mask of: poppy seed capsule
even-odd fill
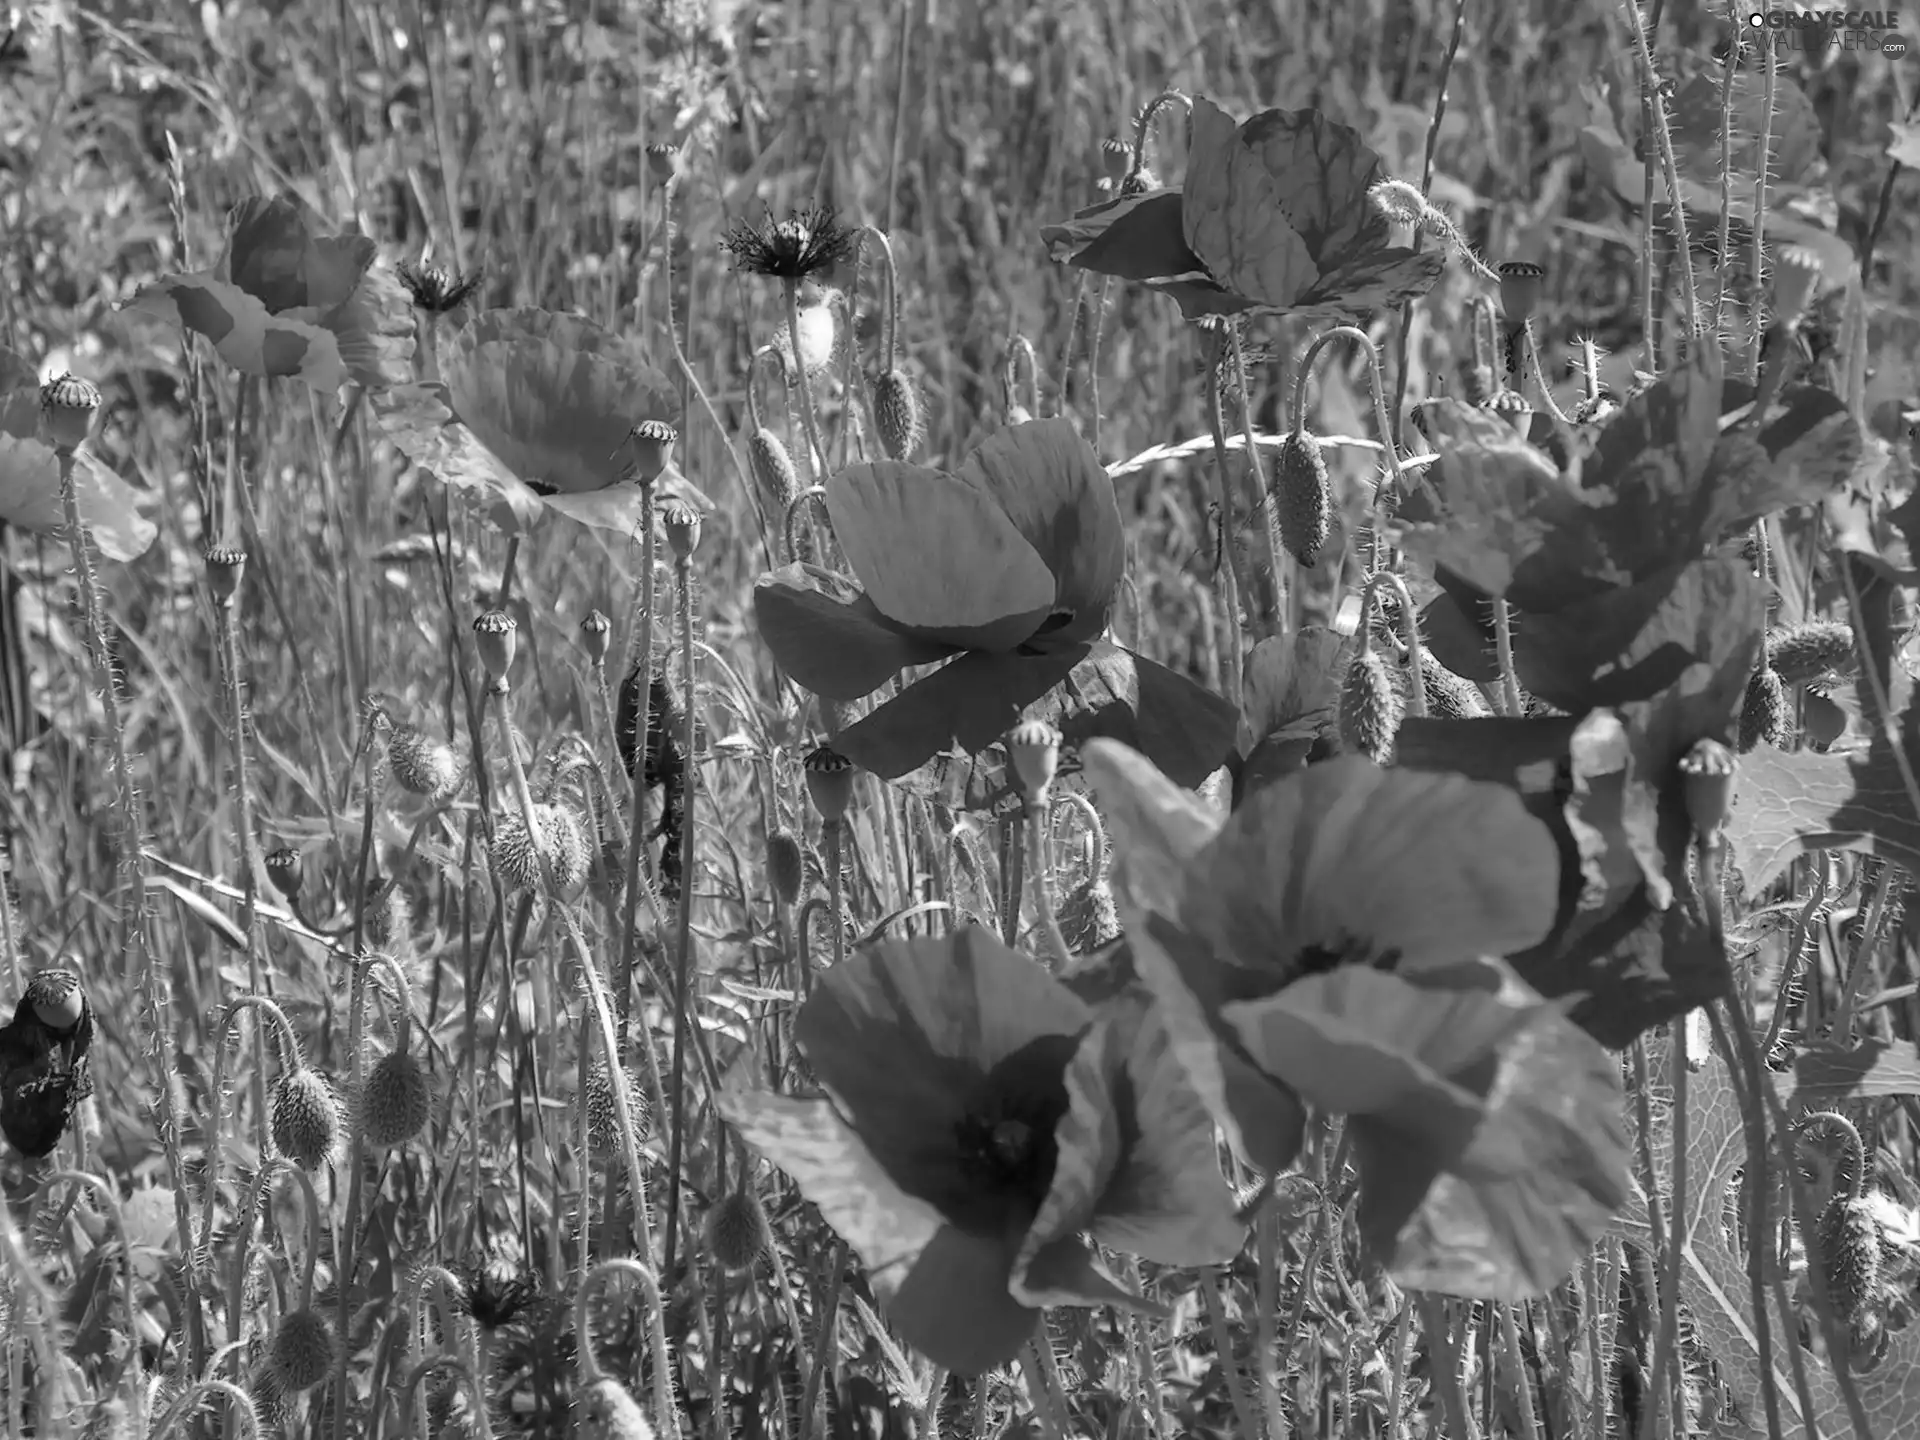
[[[662,420],[648,419],[630,429],[625,446],[630,455],[625,479],[647,485],[653,483],[665,470],[671,450],[677,442],[678,434],[674,426]]]
[[[303,871],[299,852],[290,847],[282,846],[266,855],[265,864],[268,879],[278,893],[288,900],[297,898],[301,890],[303,879]]]
[[[1288,550],[1304,569],[1316,567],[1331,532],[1332,494],[1327,468],[1319,441],[1310,431],[1294,430],[1282,438],[1271,491],[1282,539]]]
[[[331,1373],[336,1355],[334,1331],[326,1319],[310,1307],[285,1314],[270,1343],[269,1362],[274,1378],[283,1390],[289,1392],[304,1391],[322,1383]]]
[[[604,663],[610,651],[611,621],[603,612],[595,608],[582,620],[580,630],[582,647],[596,666]]]
[[[688,562],[698,546],[701,534],[701,519],[698,511],[684,501],[674,498],[663,502],[658,511],[670,552],[678,562]]]
[[[310,1067],[300,1065],[284,1073],[275,1088],[271,1106],[270,1132],[276,1148],[287,1158],[307,1171],[317,1171],[332,1155],[340,1139],[341,1121],[338,1104],[326,1079]]]
[[[1132,148],[1122,139],[1109,137],[1102,140],[1099,149],[1099,159],[1100,167],[1105,178],[1116,185],[1127,176],[1132,164]]]
[[[752,473],[770,512],[783,517],[800,492],[798,473],[793,459],[778,436],[762,427],[753,431],[747,442],[748,458]]]
[[[495,609],[484,612],[474,621],[473,628],[479,657],[498,693],[505,693],[508,673],[513,663],[517,646],[517,622],[503,610]]]
[[[790,830],[783,828],[775,831],[769,838],[767,850],[767,873],[775,894],[784,905],[791,906],[796,902],[804,882],[804,860],[798,840]]]
[[[377,1148],[392,1148],[406,1143],[424,1130],[431,1116],[432,1093],[421,1063],[407,1051],[393,1051],[382,1057],[372,1068],[364,1083],[360,1120],[365,1138]]]
[[[41,422],[46,440],[58,452],[69,453],[87,439],[102,401],[101,392],[90,382],[67,372],[42,386],[39,393]]]
[[[1853,630],[1848,623],[1836,621],[1816,621],[1774,630],[1767,636],[1767,658],[1769,667],[1778,672],[1784,685],[1802,684],[1823,674],[1851,667],[1855,655]]]
[[[1793,245],[1784,248],[1778,255],[1773,277],[1775,315],[1789,325],[1799,321],[1812,297],[1823,268],[1820,256],[1808,247]]]
[[[1373,760],[1375,764],[1385,765],[1391,753],[1401,718],[1401,703],[1388,665],[1377,651],[1370,648],[1356,655],[1345,678],[1340,701],[1339,718],[1341,737],[1348,748]]]
[[[1503,389],[1495,393],[1480,407],[1508,421],[1515,433],[1524,439],[1530,434],[1533,409],[1518,391]]]
[[[890,369],[872,381],[871,399],[878,433],[889,457],[899,462],[910,459],[923,439],[922,413],[917,389],[898,369]]]
[[[1676,763],[1682,779],[1683,800],[1688,817],[1698,835],[1705,837],[1716,834],[1724,824],[1731,810],[1736,764],[1732,754],[1724,744],[1710,738],[1701,738]]]
[[[846,815],[853,797],[854,768],[852,762],[824,744],[809,753],[802,764],[811,800],[827,822],[838,822]]]
[[[706,1245],[721,1266],[730,1273],[751,1270],[766,1253],[770,1242],[769,1229],[764,1207],[753,1191],[743,1188],[729,1193],[709,1210],[705,1224]]]
[[[1837,742],[1846,731],[1848,720],[1845,710],[1828,695],[1818,690],[1808,690],[1802,700],[1802,731],[1806,740],[1814,749],[1824,752]]]
[[[1016,726],[1007,736],[1006,747],[1013,770],[1025,800],[1036,805],[1045,804],[1057,769],[1062,734],[1053,726],[1041,720],[1027,720]]]
[[[223,608],[231,606],[235,599],[242,579],[248,552],[231,546],[217,545],[206,550],[204,557],[211,592],[216,604]]]
[[[1512,324],[1523,324],[1532,317],[1542,295],[1545,270],[1538,264],[1522,261],[1509,261],[1498,265],[1501,310]]]
[[[655,1440],[654,1433],[640,1405],[613,1379],[604,1375],[587,1383],[582,1389],[578,1400],[579,1418],[575,1433],[584,1440]]]
[[[1755,673],[1748,683],[1740,716],[1738,746],[1741,754],[1748,753],[1763,742],[1782,749],[1790,738],[1790,713],[1784,686],[1778,673],[1770,668],[1763,668]]]

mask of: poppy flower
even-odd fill
[[[0,1028],[0,1131],[21,1155],[35,1160],[52,1153],[80,1102],[93,1092],[87,1063],[94,1031],[90,1006],[78,976],[67,970],[52,969],[39,971],[26,986],[7,1025]]]
[[[373,391],[409,380],[415,332],[408,301],[396,276],[378,260],[377,242],[361,233],[321,234],[305,204],[292,192],[272,197],[251,197],[235,207],[229,216],[227,250],[211,271],[165,276],[140,292],[122,308],[159,317],[206,337],[223,360],[246,374],[268,377],[296,377],[316,391],[332,393],[349,381]]]
[[[936,1363],[968,1376],[1007,1362],[1034,1336],[1042,1306],[1110,1304],[1154,1310],[1104,1274],[1086,1237],[1170,1266],[1215,1263],[1231,1258],[1243,1241],[1206,1113],[1180,1074],[1167,1034],[1143,1000],[1095,1010],[1042,966],[977,928],[938,939],[880,942],[825,972],[797,1020],[796,1038],[828,1094],[815,1099],[736,1090],[722,1098],[722,1111],[747,1142],[786,1172],[863,1260],[871,1283],[900,1335]]]
[[[1185,183],[1096,205],[1041,233],[1053,259],[1097,273],[1145,283],[1173,296],[1188,319],[1254,310],[1331,319],[1399,304],[1430,291],[1445,265],[1445,252],[1392,246],[1390,220],[1371,202],[1370,191],[1386,178],[1381,158],[1356,131],[1312,109],[1263,111],[1239,126],[1213,102],[1195,98]]]
[[[1236,722],[1232,708],[1203,688],[1103,638],[1124,570],[1123,536],[1111,479],[1068,421],[1053,419],[1009,426],[990,437],[952,473],[891,461],[851,466],[827,480],[826,503],[836,534],[860,588],[836,595],[832,578],[801,564],[765,575],[754,591],[758,628],[779,663],[798,684],[831,701],[850,702],[868,696],[906,667],[951,661],[834,737],[835,750],[886,780],[898,779],[943,756],[980,757],[942,796],[955,804],[987,805],[1005,791],[1005,763],[980,755],[1024,718],[1048,720],[1070,746],[1103,734],[1137,745],[1180,782],[1197,785],[1231,754]]]
[[[533,524],[545,509],[620,535],[630,535],[645,513],[645,490],[628,476],[641,456],[635,430],[650,421],[677,427],[682,408],[668,377],[645,361],[626,340],[584,319],[534,308],[481,311],[441,337],[439,344],[440,383],[403,385],[373,399],[373,409],[389,439],[411,460],[449,484],[477,491],[496,501],[495,521],[510,532]],[[654,485],[656,496],[676,495],[709,510],[711,505],[669,467]]]
[[[13,351],[0,346],[0,523],[35,533],[52,535],[64,524],[59,458],[41,432],[41,387],[34,369]],[[142,493],[123,481],[83,446],[75,450],[73,476],[79,512],[85,525],[104,554],[117,561],[130,561],[146,551],[155,537],[156,527],[142,512]]]
[[[1087,747],[1086,770],[1108,818],[1129,945],[1196,1089],[1244,1155],[1274,1172],[1298,1157],[1307,1106],[1347,1116],[1361,1177],[1358,1222],[1370,1252],[1405,1286],[1505,1300],[1542,1294],[1563,1280],[1626,1197],[1627,1148],[1617,1061],[1518,978],[1501,957],[1542,939],[1555,921],[1560,861],[1549,833],[1507,788],[1448,775],[1381,769],[1358,757],[1337,758],[1274,781],[1223,822],[1128,748],[1103,740]]]

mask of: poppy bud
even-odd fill
[[[1023,798],[1032,804],[1045,805],[1056,772],[1062,735],[1055,727],[1043,721],[1027,720],[1016,726],[1007,737],[1006,746],[1015,775],[1022,789]]]
[[[1530,432],[1533,409],[1517,390],[1500,390],[1494,394],[1480,407],[1506,420],[1518,435],[1525,439]]]
[[[602,1375],[584,1385],[577,1403],[580,1413],[575,1432],[585,1440],[655,1440],[654,1432],[641,1407],[615,1379]]]
[[[1345,678],[1339,708],[1339,727],[1345,746],[1383,766],[1391,754],[1401,717],[1401,704],[1389,667],[1378,652],[1369,647],[1356,655]]]
[[[1739,750],[1743,755],[1764,742],[1783,749],[1790,737],[1789,708],[1780,675],[1770,668],[1762,668],[1750,679],[1744,698],[1739,725]]]
[[[1435,718],[1452,719],[1485,718],[1492,714],[1485,699],[1477,686],[1438,663],[1431,654],[1423,655],[1421,670],[1424,692],[1429,714]]]
[[[603,664],[610,650],[611,620],[595,607],[581,622],[581,645],[595,666]]]
[[[1881,1287],[1882,1249],[1880,1225],[1870,1206],[1856,1196],[1836,1194],[1826,1205],[1818,1221],[1818,1242],[1828,1298],[1835,1317],[1853,1327],[1871,1306]]]
[[[1718,832],[1730,812],[1736,768],[1735,758],[1726,746],[1710,738],[1701,738],[1677,762],[1683,785],[1683,800],[1688,817],[1698,835],[1705,838]]]
[[[655,143],[645,146],[645,155],[650,177],[656,185],[665,186],[678,176],[680,168],[680,152],[676,146],[665,143]]]
[[[625,478],[647,486],[653,483],[665,470],[669,455],[678,438],[676,427],[664,421],[649,419],[630,429],[625,446],[630,456]]]
[[[1326,463],[1317,437],[1302,427],[1285,435],[1279,450],[1271,492],[1282,539],[1291,554],[1304,569],[1315,568],[1331,533],[1332,494]]]
[[[619,1136],[618,1113],[610,1071],[602,1064],[596,1064],[589,1075],[584,1095],[584,1102],[591,1141],[597,1147],[612,1148]],[[652,1117],[647,1097],[628,1072],[621,1070],[619,1075],[637,1140],[644,1141],[651,1132]]]
[[[391,1148],[404,1144],[424,1130],[430,1118],[432,1098],[429,1083],[419,1060],[406,1051],[393,1051],[378,1060],[366,1077],[360,1110],[361,1133],[377,1148]]]
[[[698,511],[684,501],[677,499],[667,499],[659,508],[659,515],[670,550],[677,562],[685,563],[689,561],[700,540],[701,518]]]
[[[1839,740],[1847,728],[1848,718],[1845,710],[1825,692],[1809,689],[1804,696],[1802,706],[1802,732],[1808,744],[1818,751],[1824,752]]]
[[[284,1073],[276,1086],[271,1104],[270,1133],[278,1151],[303,1169],[310,1171],[319,1169],[333,1153],[340,1139],[341,1121],[337,1102],[325,1078],[308,1066],[301,1065]]]
[[[774,832],[768,839],[766,869],[775,893],[784,905],[791,906],[796,902],[804,881],[804,860],[798,841],[792,831],[782,828]]]
[[[890,369],[873,381],[871,399],[878,433],[889,457],[898,461],[909,460],[920,444],[924,434],[919,395],[913,384],[898,369]]]
[[[784,516],[801,490],[796,465],[782,441],[775,434],[763,428],[751,432],[747,444],[750,468],[770,513],[777,518]]]
[[[1388,180],[1376,184],[1369,192],[1369,199],[1378,211],[1391,223],[1418,227],[1424,224],[1429,204],[1419,190],[1405,181]]]
[[[750,1189],[742,1188],[730,1192],[714,1205],[706,1217],[705,1230],[708,1248],[723,1268],[731,1272],[751,1270],[767,1251],[770,1241],[767,1217],[759,1198]]]
[[[310,1307],[288,1312],[274,1332],[269,1351],[269,1365],[278,1384],[287,1392],[300,1392],[321,1384],[331,1374],[336,1356],[335,1335],[327,1320]]]
[[[811,800],[824,819],[830,823],[836,823],[843,819],[852,802],[854,773],[852,762],[824,744],[808,754],[802,764]]]
[[[412,725],[395,726],[388,738],[388,759],[393,778],[408,792],[437,801],[451,794],[463,779],[460,763],[450,746],[433,738]]]
[[[1510,323],[1521,326],[1532,317],[1542,295],[1545,270],[1538,264],[1522,261],[1508,261],[1497,266],[1501,308]]]
[[[1773,278],[1773,306],[1777,319],[1791,326],[1800,319],[1812,298],[1823,269],[1820,256],[1808,247],[1793,245],[1784,248],[1777,257]]]
[[[1071,951],[1077,955],[1086,955],[1118,940],[1122,933],[1116,900],[1110,884],[1103,878],[1091,878],[1068,890],[1060,902],[1058,920]]]
[[[1800,684],[1826,673],[1849,667],[1855,655],[1854,635],[1850,624],[1840,621],[1815,621],[1773,630],[1767,637],[1767,665],[1779,674],[1784,685]]]
[[[283,846],[267,854],[265,858],[265,868],[269,880],[279,894],[290,901],[297,898],[301,891],[303,875],[300,853],[292,848]]]
[[[508,688],[507,675],[514,660],[517,642],[517,623],[506,611],[495,609],[482,613],[475,621],[473,627],[479,657],[492,682],[494,693],[505,694]]]
[[[40,411],[43,434],[57,452],[70,452],[87,439],[102,401],[101,392],[90,382],[70,374],[63,374],[40,388]]]
[[[1127,175],[1132,163],[1131,147],[1121,139],[1110,137],[1102,140],[1099,149],[1100,167],[1106,179],[1117,186]]]
[[[231,606],[237,594],[248,556],[246,551],[231,546],[217,545],[207,549],[204,556],[210,587],[216,604],[223,608]]]

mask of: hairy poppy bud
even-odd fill
[[[419,1060],[406,1051],[394,1051],[379,1059],[366,1077],[360,1110],[361,1128],[368,1142],[378,1148],[392,1148],[406,1143],[424,1130],[431,1116],[432,1098],[429,1083]]]
[[[1683,799],[1688,817],[1698,835],[1705,837],[1713,835],[1723,826],[1731,808],[1736,767],[1733,755],[1724,744],[1710,738],[1701,738],[1676,763],[1682,779]]]
[[[1424,225],[1429,206],[1426,199],[1417,188],[1406,182],[1397,180],[1387,180],[1374,185],[1369,192],[1369,199],[1375,207],[1390,223],[1419,227]]]
[[[577,1402],[579,1417],[575,1433],[584,1440],[655,1440],[654,1433],[641,1407],[616,1380],[603,1375],[584,1384]]]
[[[464,777],[462,767],[451,746],[434,738],[413,725],[398,725],[389,734],[387,747],[390,770],[396,782],[405,790],[437,802],[450,796],[459,786]]]
[[[1332,493],[1326,463],[1317,437],[1302,427],[1286,434],[1279,449],[1271,491],[1283,543],[1303,568],[1311,569],[1317,565],[1331,532]]]
[[[1778,673],[1784,685],[1800,684],[1826,673],[1850,668],[1855,657],[1854,633],[1850,624],[1840,621],[1816,621],[1774,630],[1767,635],[1767,665]]]
[[[1517,390],[1499,390],[1480,407],[1506,420],[1517,434],[1524,439],[1530,434],[1533,409]]]
[[[619,1138],[618,1109],[613,1088],[615,1080],[604,1064],[596,1063],[589,1075],[583,1098],[591,1141],[596,1147],[612,1148]],[[646,1094],[626,1070],[617,1071],[637,1140],[643,1141],[651,1134],[652,1115]]]
[[[475,621],[473,627],[479,657],[490,678],[495,693],[505,694],[508,687],[507,676],[513,662],[517,646],[517,622],[505,611],[496,609],[484,612]]]
[[[1539,264],[1522,261],[1509,261],[1498,265],[1500,300],[1502,312],[1513,325],[1523,324],[1533,316],[1542,294],[1545,271]]]
[[[271,1104],[270,1134],[278,1151],[308,1172],[319,1169],[333,1153],[340,1139],[341,1121],[337,1100],[323,1075],[302,1064],[284,1073],[275,1088]]]
[[[783,828],[776,831],[769,837],[767,851],[767,872],[775,893],[783,904],[790,906],[796,902],[804,881],[804,862],[799,843],[792,831]]]
[[[211,591],[216,604],[223,608],[231,606],[236,598],[248,556],[246,551],[231,546],[218,545],[208,548],[204,557]]]
[[[1389,667],[1378,652],[1370,648],[1356,655],[1344,680],[1339,709],[1339,728],[1346,747],[1384,766],[1389,760],[1401,718],[1401,703]]]
[[[304,880],[300,853],[290,847],[283,846],[267,854],[264,863],[269,881],[283,897],[293,901],[299,894]]]
[[[362,929],[367,944],[377,950],[390,950],[405,943],[411,937],[413,918],[407,894],[396,878],[373,887],[363,908]]]
[[[754,430],[748,438],[747,447],[750,468],[768,511],[775,521],[781,520],[801,491],[796,465],[784,444],[774,433],[763,428]]]
[[[916,388],[898,369],[890,369],[873,381],[871,398],[878,433],[889,457],[902,462],[910,459],[922,441],[924,433],[919,396]]]
[[[1740,715],[1738,744],[1740,753],[1746,754],[1763,742],[1783,749],[1790,737],[1790,710],[1781,676],[1770,668],[1762,668],[1749,680]]]
[[[664,421],[649,419],[632,428],[623,447],[629,458],[625,478],[646,485],[653,483],[665,470],[670,453],[678,438],[677,428]]]
[[[1076,955],[1086,955],[1118,940],[1122,933],[1115,895],[1109,883],[1102,877],[1092,877],[1069,889],[1060,901],[1058,919],[1069,949]]]
[[[820,746],[808,754],[802,764],[810,797],[825,821],[836,822],[843,819],[852,802],[854,773],[852,762],[827,746]]]
[[[1023,798],[1034,804],[1045,804],[1057,769],[1061,733],[1053,726],[1040,720],[1028,720],[1017,725],[1007,736],[1006,747],[1013,770],[1022,790]]]
[[[580,630],[582,647],[587,653],[591,662],[596,665],[603,664],[609,653],[612,624],[609,617],[595,607],[582,619]]]
[[[1812,298],[1823,268],[1820,255],[1808,247],[1793,245],[1783,248],[1778,256],[1773,277],[1773,306],[1776,317],[1790,326],[1800,319]]]
[[[1877,1299],[1884,1267],[1880,1224],[1870,1204],[1862,1198],[1836,1195],[1824,1207],[1817,1226],[1820,1254],[1828,1298],[1835,1318],[1850,1328],[1860,1328],[1863,1317],[1869,1316]]]
[[[275,1379],[286,1392],[304,1391],[320,1384],[330,1376],[336,1357],[335,1334],[326,1319],[310,1307],[286,1313],[275,1331],[270,1344],[269,1361]]]
[[[683,500],[669,499],[659,507],[660,518],[670,551],[678,562],[688,562],[699,543],[701,533],[701,518],[699,512]]]
[[[87,439],[103,400],[100,391],[90,382],[70,374],[62,374],[40,388],[40,413],[43,432],[49,444],[58,452],[70,452]]]
[[[706,1218],[705,1231],[708,1248],[723,1268],[732,1273],[752,1269],[769,1249],[770,1237],[766,1213],[757,1195],[750,1189],[742,1187],[729,1193],[710,1209]]]

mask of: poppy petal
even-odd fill
[[[505,510],[495,517],[519,528],[531,527],[541,513],[540,497],[494,455],[473,432],[453,415],[443,386],[418,383],[371,393],[369,404],[384,434],[406,457],[444,483],[483,494],[504,503]]]
[[[851,466],[828,478],[825,498],[835,534],[854,573],[879,611],[896,623],[964,650],[1006,652],[1030,639],[1054,609],[1058,586],[1046,562],[990,495],[960,476],[892,461]]]
[[[122,310],[149,315],[201,335],[210,342],[221,359],[243,373],[265,377],[295,377],[316,392],[333,394],[350,378],[335,336],[319,324],[270,313],[260,300],[209,272],[164,276],[123,304]]]
[[[1152,1316],[1165,1317],[1167,1308],[1122,1287],[1106,1272],[1085,1240],[1071,1234],[1053,1240],[1040,1247],[1026,1264],[1015,1264],[1009,1288],[1016,1299],[1037,1307],[1064,1305],[1092,1307],[1111,1306]]]
[[[1266,305],[1285,307],[1304,294],[1321,275],[1309,244],[1289,220],[1282,188],[1262,155],[1247,143],[1244,133],[1224,111],[1202,96],[1192,101],[1189,156],[1183,190],[1183,225],[1186,241],[1214,279],[1233,292]]]
[[[1117,890],[1138,908],[1177,912],[1184,865],[1217,836],[1226,818],[1188,789],[1177,785],[1141,753],[1115,740],[1095,739],[1082,747],[1083,770],[1097,797],[1115,851],[1111,877]]]
[[[1440,249],[1417,251],[1400,247],[1386,247],[1359,253],[1324,275],[1287,310],[1300,316],[1356,314],[1398,306],[1429,293],[1445,270],[1448,256]]]
[[[1369,191],[1385,177],[1383,163],[1358,130],[1336,122],[1316,109],[1269,109],[1253,116],[1238,129],[1238,144],[1257,160],[1290,227],[1300,236],[1321,273],[1331,273],[1359,255],[1384,249],[1392,230],[1389,221],[1371,201]]]
[[[951,1219],[966,1220],[979,1208],[978,1189],[961,1171],[953,1130],[993,1067],[1048,1037],[1077,1037],[1092,1021],[1093,1011],[1037,962],[1008,948],[982,929],[969,927],[946,937],[878,941],[824,972],[796,1020],[795,1037],[825,1088],[838,1099],[850,1122],[903,1188],[934,1203]]]
[[[1012,1237],[985,1236],[943,1226],[884,1305],[896,1330],[914,1349],[958,1375],[972,1377],[1011,1362],[1036,1335],[1041,1314],[1011,1293],[1009,1279],[1016,1242]]]
[[[790,565],[762,577],[754,589],[755,623],[778,664],[802,687],[828,700],[848,702],[866,697],[908,666],[935,663],[953,653],[952,649],[907,635],[887,623],[863,595],[850,602],[834,599],[817,586],[801,565]],[[859,764],[866,758],[847,754]]]
[[[1151,283],[1179,277],[1206,277],[1202,263],[1185,242],[1180,189],[1164,188],[1086,208],[1064,223],[1043,227],[1040,234],[1052,260],[1120,279]]]
[[[319,315],[319,324],[333,335],[350,379],[370,391],[411,382],[413,375],[412,360],[416,344],[415,328],[409,300],[395,275],[385,265],[377,265],[366,272],[344,301]]]
[[[1250,754],[1256,743],[1286,729],[1289,736],[1308,738],[1337,723],[1341,692],[1355,641],[1324,626],[1304,626],[1291,635],[1264,638],[1253,646],[1244,665],[1244,697],[1239,743],[1242,754]]]
[[[85,450],[76,452],[74,474],[76,498],[83,522],[107,559],[129,561],[146,552],[158,530],[144,512],[150,496],[129,485]],[[59,461],[54,451],[37,440],[0,433],[0,522],[37,534],[52,534],[65,523],[61,497]]]
[[[1257,792],[1229,819],[1217,838],[1190,863],[1180,918],[1224,955],[1269,974],[1271,989],[1293,976],[1304,953],[1316,946],[1340,954],[1357,948],[1372,957],[1395,955],[1401,969],[1524,950],[1551,932],[1557,906],[1560,858],[1551,834],[1508,787],[1439,773],[1383,769],[1351,755],[1308,767]]]
[[[377,257],[376,241],[357,232],[328,236],[316,232],[313,215],[294,192],[284,192],[273,197],[253,196],[237,204],[228,216],[227,279],[275,313],[297,309],[326,310],[345,303]]]
[[[1053,574],[1056,587],[1046,638],[1055,644],[1091,640],[1106,630],[1111,603],[1125,569],[1124,540],[1113,483],[1095,451],[1066,419],[1034,420],[1001,429],[978,446],[961,465],[956,476],[993,500]]]

